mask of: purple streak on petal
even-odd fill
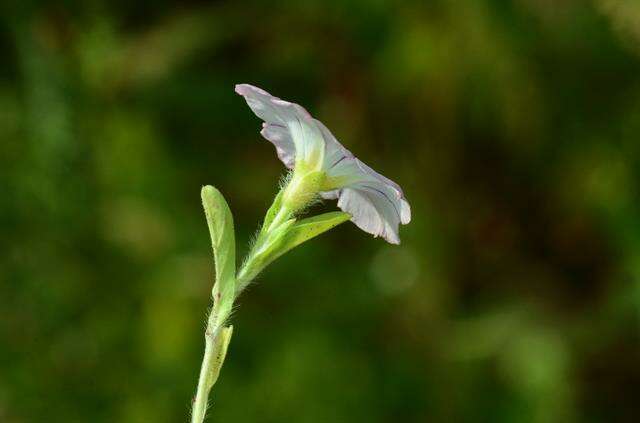
[[[378,173],[374,170],[361,161],[356,159],[358,167],[365,173],[373,177],[378,180],[382,183],[391,187],[397,194],[399,198],[403,199],[404,197],[403,191],[399,185],[390,179]]]
[[[401,220],[401,216],[397,206],[396,205],[386,193],[379,189],[365,184],[360,184],[359,187],[369,189],[377,193],[385,198],[392,206],[397,216],[399,221]]]
[[[353,154],[341,144],[324,124],[318,120],[314,119],[315,122],[320,131],[325,142],[325,149],[324,166],[325,170],[333,168],[335,166],[345,158],[354,158]]]
[[[345,156],[343,156],[341,157],[328,168],[330,169],[334,167],[344,160],[344,159],[348,158]]]
[[[390,209],[388,202],[380,203],[380,196],[369,191],[361,189],[350,188],[346,188],[341,191],[338,202],[338,206],[344,211],[352,215],[352,221],[361,229],[375,236],[380,236],[392,244],[399,244],[400,240],[398,234],[398,222],[397,217],[394,212]]]

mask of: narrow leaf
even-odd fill
[[[292,249],[306,241],[315,237],[350,219],[351,215],[347,213],[335,211],[323,214],[301,220],[292,225],[281,237],[274,255],[269,259],[272,261]]]
[[[219,315],[226,317],[230,311],[233,303],[235,291],[235,240],[232,214],[227,203],[221,193],[212,186],[204,186],[201,192],[202,201],[210,234],[215,264],[216,279],[212,293]]]

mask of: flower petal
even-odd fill
[[[395,244],[400,244],[399,231],[399,227],[402,212],[384,191],[371,187],[360,186],[359,188],[351,187],[342,189],[339,194],[338,205],[342,210],[352,215],[352,220],[358,227],[366,232],[373,234],[375,237],[380,236],[390,243]],[[400,207],[409,206],[403,199]]]
[[[261,133],[264,137],[275,145],[279,157],[287,167],[292,168],[297,160],[314,163],[322,160],[324,153],[324,140],[322,134],[315,121],[307,111],[299,105],[282,100],[257,87],[247,84],[238,84],[235,88],[236,92],[244,97],[252,111],[265,122]]]
[[[409,223],[411,219],[411,210],[400,187],[394,182],[378,173],[356,158],[347,156],[326,172],[330,177],[343,181],[342,189],[338,189],[321,193],[324,199],[338,198],[338,206],[344,211],[352,215],[352,221],[363,230],[376,236],[381,236],[391,243],[399,244],[399,225]]]
[[[380,190],[387,194],[391,202],[395,204],[402,224],[406,224],[410,222],[411,218],[410,208],[402,190],[398,184],[375,171],[357,158],[351,157],[342,161],[327,172],[330,177],[338,178],[347,181],[343,186],[357,187],[366,186]]]
[[[277,154],[280,159],[288,169],[293,169],[295,162],[295,145],[287,128],[278,124],[269,124],[265,122],[263,124],[263,128],[260,133],[264,138],[273,143],[276,148]]]
[[[352,184],[364,181],[371,181],[390,186],[394,192],[393,196],[404,200],[404,195],[399,185],[393,181],[377,172],[358,159],[336,139],[330,131],[322,122],[315,120],[323,135],[325,142],[325,155],[323,168],[329,177],[344,179],[348,184]],[[337,198],[337,190],[325,192],[323,198]],[[410,222],[410,211],[401,216],[403,225]]]
[[[345,159],[350,158],[354,158],[354,155],[341,144],[324,124],[318,120],[314,119],[314,120],[322,135],[325,143],[325,149],[323,169],[327,171],[330,170],[339,164]]]

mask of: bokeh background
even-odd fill
[[[203,350],[203,329],[213,274],[208,235],[198,193],[202,184],[215,184],[227,197],[235,216],[240,256],[257,228],[284,171],[273,150],[258,134],[260,122],[232,89],[237,82],[252,83],[305,106],[363,160],[402,185],[413,207],[413,223],[401,229],[402,246],[391,246],[348,223],[280,258],[241,299],[233,320],[235,331],[227,361],[213,395],[212,422],[638,422],[640,412],[640,3],[635,0],[302,1],[152,2],[93,0],[82,2],[3,1],[0,41],[0,422],[186,422]]]

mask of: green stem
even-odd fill
[[[236,283],[235,294],[237,298],[242,292],[260,272],[263,267],[260,262],[261,260],[258,253],[263,249],[263,247],[271,241],[270,237],[279,227],[290,219],[292,215],[291,211],[283,207],[281,207],[267,228],[262,227],[258,238],[248,254],[247,258],[236,276]]]
[[[196,395],[193,401],[191,423],[200,423],[204,421],[207,408],[209,391],[207,380],[208,376],[211,372],[214,359],[214,338],[205,334],[205,350],[200,372],[199,380]]]
[[[191,423],[201,423],[204,421],[208,405],[208,400],[211,389],[217,380],[224,360],[232,332],[232,327],[223,328],[222,323],[226,320],[215,314],[215,306],[208,319],[207,328],[205,334],[205,350],[201,367],[196,395],[193,401]]]

